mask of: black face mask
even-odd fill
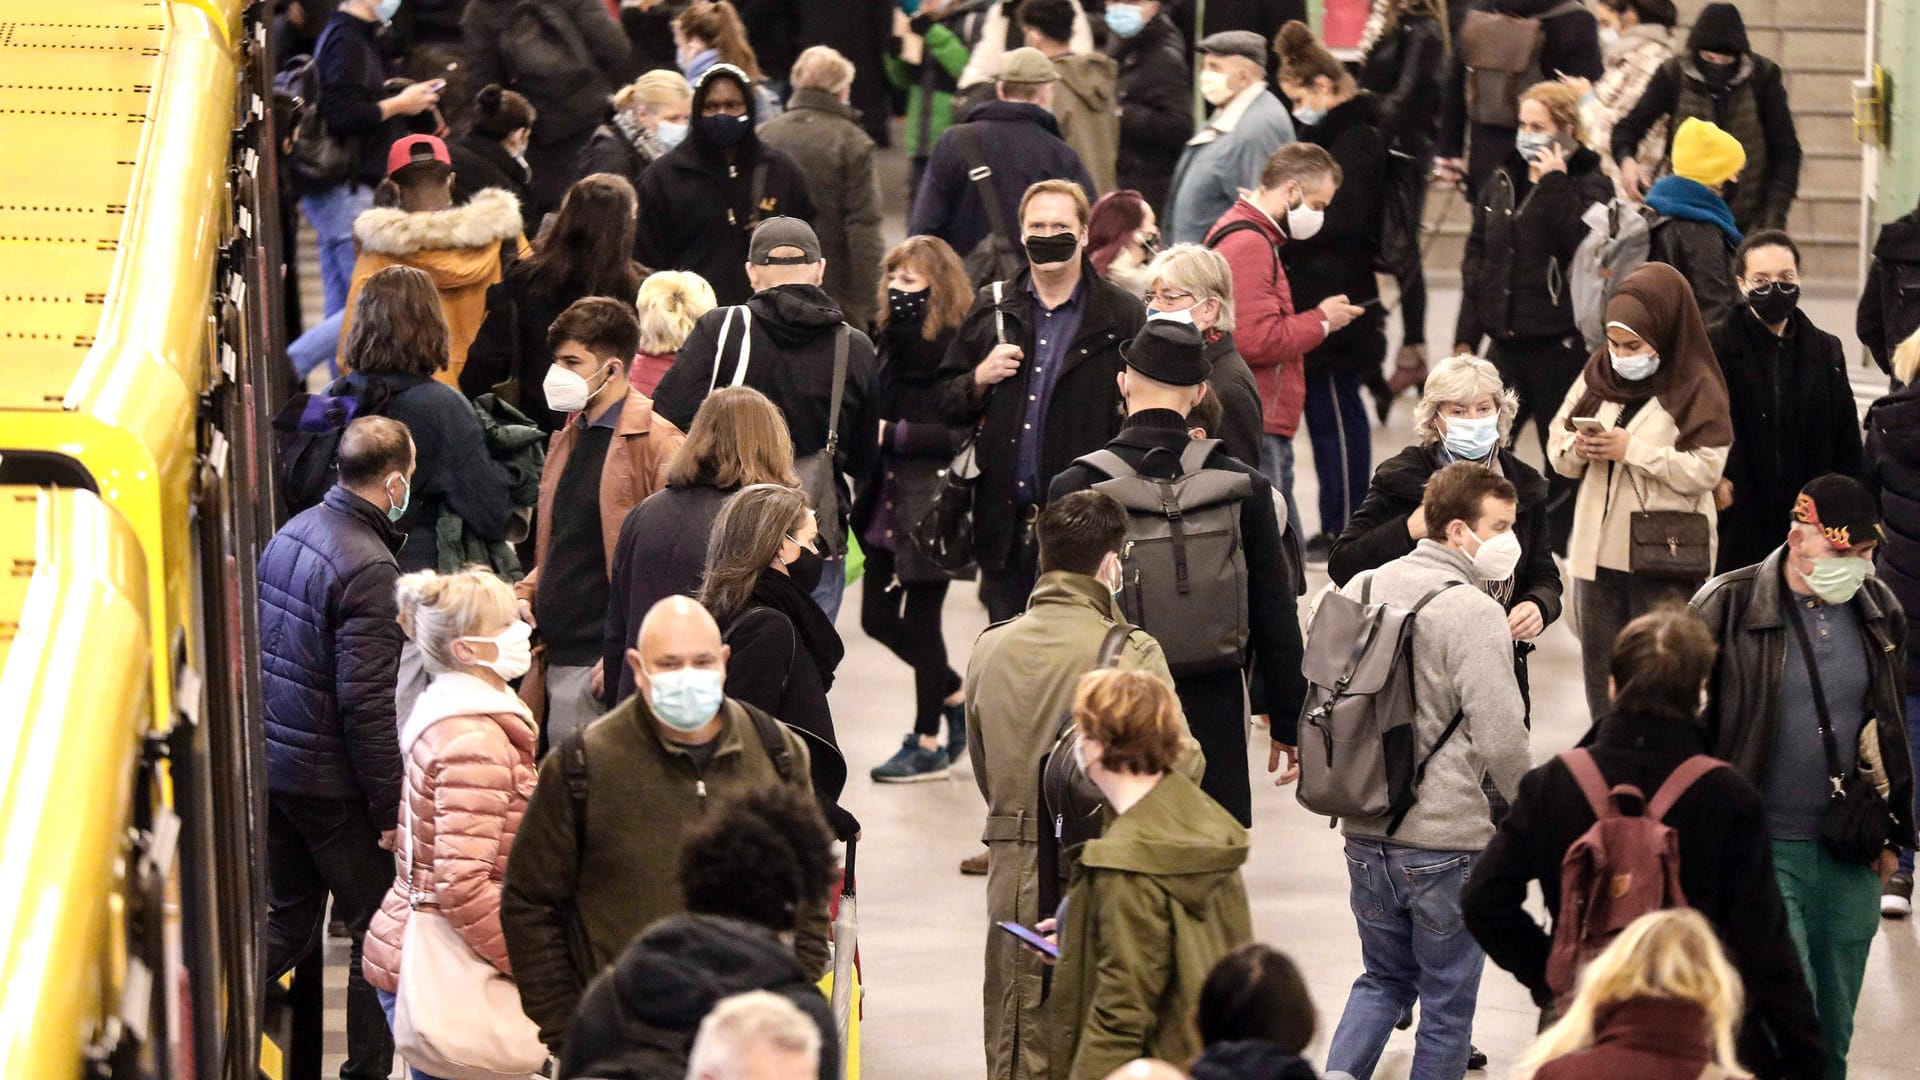
[[[697,122],[705,138],[719,148],[731,148],[738,145],[747,135],[750,127],[749,118],[744,115],[738,117],[721,114],[701,117]]]
[[[925,316],[930,290],[908,291],[890,287],[888,291],[890,325],[896,324],[905,325],[920,323]]]
[[[1029,236],[1024,239],[1025,249],[1031,263],[1036,266],[1064,263],[1073,258],[1079,247],[1078,238],[1070,232],[1047,236]]]
[[[1711,85],[1722,86],[1726,84],[1732,79],[1739,69],[1739,61],[1722,64],[1709,63],[1696,56],[1696,63],[1704,79]]]
[[[1760,321],[1770,326],[1784,322],[1788,319],[1796,308],[1800,295],[1799,286],[1782,283],[1773,283],[1753,290],[1745,296],[1745,302]]]
[[[801,590],[810,594],[817,588],[822,577],[824,566],[824,558],[819,552],[803,547],[798,557],[786,567],[789,577]]]

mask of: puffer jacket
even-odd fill
[[[1063,140],[1076,151],[1096,187],[1086,193],[1090,199],[1115,189],[1117,157],[1120,138],[1117,91],[1117,62],[1102,53],[1064,55],[1053,60],[1060,77],[1053,90],[1052,111],[1060,126]]]
[[[1883,372],[1892,373],[1892,352],[1920,327],[1920,208],[1882,227],[1876,240],[1866,282],[1856,313],[1856,333]]]
[[[1879,502],[1884,536],[1877,553],[1877,577],[1891,589],[1904,611],[1920,611],[1920,386],[1907,386],[1875,401],[1867,413],[1864,480]],[[1906,685],[1911,691],[1920,692],[1920,650],[1910,650],[1906,660]]]
[[[377,506],[337,485],[315,506],[293,517],[268,543],[259,560],[258,574],[269,792],[288,795],[364,800],[377,829],[394,828],[401,772],[394,717],[398,661],[403,635],[396,621],[397,552],[406,535]]]
[[[1571,299],[1570,262],[1588,230],[1581,217],[1592,203],[1611,199],[1613,187],[1600,168],[1599,156],[1583,146],[1568,157],[1566,172],[1545,172],[1537,183],[1530,180],[1528,163],[1516,151],[1497,169],[1474,204],[1474,218],[1462,266],[1462,280],[1475,283],[1471,303],[1462,303],[1453,341],[1477,353],[1484,336],[1499,341],[1564,337],[1578,333]]]
[[[497,690],[469,673],[438,674],[416,700],[398,739],[405,759],[406,852],[396,854],[396,879],[370,925],[363,950],[363,975],[378,989],[397,993],[405,926],[415,899],[423,906],[435,906],[469,948],[501,972],[511,974],[499,913],[502,884],[515,832],[537,780],[535,753],[537,737],[531,713],[510,690]]]

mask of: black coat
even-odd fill
[[[1502,341],[1514,339],[1561,338],[1578,333],[1571,300],[1569,265],[1588,228],[1580,218],[1591,204],[1612,198],[1612,182],[1601,172],[1599,155],[1583,147],[1570,156],[1567,172],[1546,172],[1537,185],[1530,181],[1528,164],[1516,151],[1497,169],[1476,204],[1462,268],[1462,280],[1473,283],[1472,302],[1462,303],[1454,340],[1477,352],[1484,335]]]
[[[600,0],[541,0],[554,16],[569,21],[587,51],[590,62],[575,87],[563,97],[551,100],[528,95],[537,115],[531,139],[542,146],[563,143],[586,134],[607,115],[609,98],[614,89],[631,78],[631,58],[627,37]],[[467,85],[476,89],[494,83],[525,92],[513,79],[499,47],[520,0],[469,0],[461,19]]]
[[[1250,368],[1238,352],[1231,332],[1223,332],[1206,345],[1206,354],[1212,367],[1208,380],[1209,392],[1219,399],[1223,412],[1219,430],[1208,434],[1220,440],[1225,451],[1236,460],[1257,468],[1260,461],[1260,447],[1263,434],[1262,404],[1257,383]]]
[[[1325,147],[1340,167],[1343,179],[1327,208],[1323,227],[1311,238],[1286,242],[1280,255],[1292,290],[1296,312],[1314,307],[1330,296],[1345,294],[1354,305],[1379,298],[1374,266],[1379,250],[1387,184],[1387,148],[1377,123],[1378,107],[1371,95],[1363,92],[1330,110],[1319,124],[1299,127],[1301,140]],[[1307,352],[1306,367],[1309,372],[1376,369],[1385,356],[1384,313],[1378,304]]]
[[[1878,578],[1892,590],[1904,611],[1920,611],[1920,386],[1910,385],[1877,400],[1869,410],[1866,421],[1864,480],[1879,500],[1884,535],[1876,557]],[[1909,649],[1906,656],[1906,684],[1910,692],[1920,689],[1920,650]]]
[[[604,672],[618,672],[617,680],[607,680],[603,701],[609,708],[635,691],[636,684],[631,669],[624,659],[626,650],[635,647],[639,627],[647,612],[660,600],[673,595],[696,595],[703,575],[713,522],[728,499],[738,490],[702,485],[662,488],[631,509],[622,524],[612,562],[603,647]]]
[[[1718,226],[1708,222],[1655,214],[1650,236],[1649,261],[1663,262],[1673,267],[1689,280],[1704,322],[1710,331],[1717,330],[1739,306],[1739,293],[1733,279],[1731,264],[1736,247]]]
[[[582,177],[595,173],[610,173],[624,177],[638,190],[642,176],[654,159],[646,155],[612,122],[597,126],[581,150],[575,170],[576,175]]]
[[[839,1075],[839,1040],[830,1007],[789,947],[763,927],[720,915],[684,914],[661,919],[635,938],[612,967],[598,976],[586,990],[568,1032],[558,1078],[592,1077],[601,1080],[680,1080],[686,1075],[688,1054],[700,1022],[722,998],[754,990],[768,991],[787,999],[820,1027],[819,1080],[835,1080]]]
[[[1119,188],[1139,190],[1157,213],[1164,207],[1171,178],[1186,143],[1193,133],[1192,83],[1188,50],[1178,30],[1163,13],[1148,21],[1132,39],[1112,35],[1107,51],[1119,64],[1116,86],[1120,110],[1120,134],[1116,169]]]
[[[975,446],[980,470],[974,514],[974,556],[982,567],[997,570],[1007,565],[1015,538],[1015,492],[1019,433],[1024,420],[1031,364],[1023,363],[1012,377],[981,393],[974,387],[972,372],[996,345],[996,314],[989,289],[982,288],[941,364],[943,414],[949,423],[964,429],[981,425]],[[1057,381],[1040,440],[1040,475],[1055,477],[1077,457],[1101,448],[1119,431],[1123,411],[1115,379],[1123,364],[1119,346],[1136,335],[1146,319],[1140,298],[1104,280],[1083,260],[1080,287],[1086,289],[1086,309]],[[1007,339],[1032,357],[1035,346],[1028,286],[1031,270],[1027,268],[1006,283],[998,310],[1005,322]]]
[[[529,237],[536,233],[538,223],[530,219],[532,201],[531,174],[527,166],[507,152],[500,141],[475,132],[470,132],[447,144],[454,171],[454,200],[463,204],[479,191],[489,188],[503,189],[515,195],[522,208],[523,233]]]
[[[746,606],[722,624],[724,639],[730,650],[724,696],[754,706],[808,736],[814,792],[825,808],[837,800],[846,780],[844,760],[832,761],[838,755],[835,728],[827,695],[844,652],[844,642],[809,595],[780,570],[764,569]],[[823,770],[839,768],[839,778],[830,781]],[[832,756],[817,748],[822,744],[836,748]]]
[[[1920,327],[1920,208],[1882,228],[1876,240],[1866,284],[1857,309],[1856,332],[1882,370],[1891,374],[1893,351]]]
[[[1784,337],[1777,337],[1742,304],[1713,336],[1713,346],[1728,387],[1734,438],[1723,476],[1733,484],[1734,504],[1719,513],[1717,572],[1722,573],[1759,562],[1783,541],[1797,493],[1815,477],[1832,472],[1859,476],[1862,463],[1861,428],[1839,339],[1817,328],[1803,311],[1795,309]]]
[[[1723,767],[1704,776],[1674,804],[1663,820],[1679,834],[1681,884],[1689,905],[1711,921],[1748,990],[1747,1024],[1741,1034],[1741,1061],[1762,1076],[1818,1077],[1824,1069],[1820,1027],[1787,923],[1785,908],[1775,879],[1761,793],[1733,769]],[[1539,883],[1547,911],[1556,917],[1560,907],[1561,862],[1566,852],[1596,819],[1570,771],[1557,758],[1529,771],[1492,841],[1476,862],[1460,903],[1468,928],[1494,962],[1514,975],[1544,1008],[1553,998],[1545,977],[1552,936],[1523,908],[1530,883]],[[1650,799],[1673,769],[1693,755],[1711,752],[1704,731],[1696,725],[1618,715],[1600,721],[1587,746],[1608,784],[1634,784]]]
[[[1343,586],[1354,577],[1411,553],[1416,545],[1407,532],[1407,520],[1421,505],[1427,480],[1447,463],[1440,442],[1407,447],[1377,467],[1365,500],[1332,546],[1327,572],[1336,585]],[[1518,489],[1518,514],[1512,531],[1521,539],[1522,556],[1514,571],[1514,589],[1508,608],[1526,600],[1537,604],[1546,623],[1550,626],[1562,612],[1564,583],[1554,563],[1546,504],[1550,487],[1540,473],[1505,448],[1498,453],[1499,470]]]
[[[372,188],[385,177],[385,154],[393,141],[408,134],[405,117],[382,118],[380,109],[387,69],[376,38],[377,26],[350,13],[335,11],[315,40],[316,48],[324,37],[325,48],[314,58],[323,89],[318,109],[331,135],[353,144],[355,155],[354,182]]]
[[[570,304],[586,295],[534,277],[524,258],[511,267],[502,280],[487,290],[485,315],[459,377],[460,391],[471,399],[488,392],[497,384],[514,378],[519,384],[518,408],[550,434],[564,425],[568,416],[547,409],[541,385],[552,362],[545,337],[549,326]],[[630,271],[631,287],[622,295],[635,295],[647,271],[635,263]]]
[[[922,557],[904,532],[926,515],[941,484],[941,477],[965,435],[947,424],[940,413],[939,367],[956,335],[956,329],[945,330],[932,341],[925,340],[918,323],[883,328],[875,334],[879,352],[878,413],[884,424],[878,461],[860,488],[851,525],[864,544],[875,515],[885,508],[894,522],[890,544],[895,556],[895,575],[902,584],[946,581],[953,577]]]
[[[1438,20],[1426,15],[1404,15],[1391,34],[1383,34],[1362,61],[1359,84],[1376,98],[1379,109],[1378,125],[1388,147],[1422,160],[1433,152],[1435,132],[1441,104],[1447,49]]]
[[[1067,179],[1079,183],[1086,192],[1096,189],[1077,153],[1061,137],[1058,123],[1050,112],[1033,103],[993,100],[981,105],[968,114],[968,123],[951,126],[935,144],[911,212],[908,233],[940,236],[964,257],[992,230],[987,209],[978,196],[962,146],[965,130],[978,133],[983,163],[993,171],[993,188],[999,199],[1005,228],[1016,235],[1019,229],[1018,205],[1030,185],[1044,179]]]

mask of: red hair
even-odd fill
[[[1139,191],[1129,189],[1113,191],[1101,197],[1093,206],[1088,226],[1088,252],[1096,272],[1104,276],[1109,266],[1145,223],[1147,202]]]

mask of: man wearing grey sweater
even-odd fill
[[[1415,804],[1391,835],[1387,817],[1341,819],[1365,971],[1355,982],[1329,1047],[1328,1078],[1370,1078],[1397,1020],[1418,1000],[1421,1006],[1412,1076],[1460,1076],[1467,1070],[1473,1015],[1485,955],[1464,927],[1460,897],[1474,862],[1494,834],[1481,778],[1486,774],[1509,800],[1530,763],[1523,702],[1515,679],[1511,638],[1503,606],[1490,594],[1508,584],[1521,550],[1512,528],[1518,501],[1512,484],[1484,466],[1458,462],[1436,473],[1426,485],[1422,508],[1430,532],[1412,552],[1348,583],[1345,595],[1408,609],[1430,592],[1451,584],[1420,611],[1411,640],[1416,702],[1415,761],[1426,761]],[[1445,736],[1456,715],[1463,717],[1456,730]]]

